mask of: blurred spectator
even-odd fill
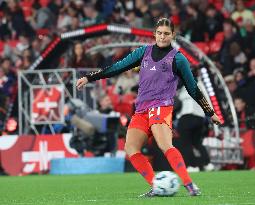
[[[120,0],[120,1],[125,9],[126,10],[133,10],[135,6],[134,5],[134,1],[132,0]]]
[[[94,4],[90,2],[88,4],[87,2],[83,8],[83,11],[85,16],[83,20],[83,25],[85,26],[89,26],[94,24],[98,24],[104,22],[104,19],[101,13],[97,11]]]
[[[205,1],[203,0],[192,0],[189,2],[197,6],[197,8],[200,12],[204,13],[204,12],[208,6],[209,4],[210,2],[211,4],[210,0]],[[214,2],[215,7],[219,5],[217,5],[218,1],[217,3],[215,0],[211,2]],[[222,0],[218,0],[220,1]]]
[[[234,75],[228,75],[224,77],[225,82],[232,96],[234,96],[235,93],[237,89],[237,83],[236,83]]]
[[[186,24],[184,28],[185,36],[186,37],[191,41],[194,42],[204,41],[205,39],[205,34],[206,28],[205,21],[205,17],[203,13],[199,11],[196,5],[191,3],[187,5],[186,6],[185,8],[188,16],[185,23]]]
[[[255,92],[255,58],[254,58],[250,60],[249,68],[247,82],[238,93],[244,99],[247,104],[247,106],[255,107],[255,103],[254,96],[250,94]]]
[[[246,80],[246,76],[243,68],[239,68],[237,69],[233,72],[234,76],[236,82],[238,87],[241,87],[245,85],[247,81]]]
[[[66,8],[70,7],[74,8],[74,11],[72,15],[71,14],[72,18],[74,16],[79,16],[83,14],[83,8],[86,1],[82,0],[73,0],[75,1],[71,1],[69,5],[67,0],[65,3],[66,7]]]
[[[12,65],[11,60],[10,58],[3,58],[1,62],[0,73],[0,91],[3,95],[7,96],[7,97],[12,95],[13,89],[14,82],[15,84],[16,82],[16,76],[12,69]]]
[[[34,32],[35,33],[31,26],[25,20],[23,12],[19,4],[19,1],[17,0],[9,0],[8,3],[8,11],[7,18],[10,18],[10,21],[12,26],[13,32],[13,36],[17,38],[18,37],[22,34],[30,37],[34,36]]]
[[[103,93],[102,92],[98,99],[98,109],[100,113],[108,114],[112,112],[113,111],[113,107],[111,99],[107,94]]]
[[[53,39],[52,35],[46,35],[42,36],[40,39],[39,37],[40,43],[41,50],[44,50],[49,44],[52,40]]]
[[[138,75],[133,72],[132,70],[129,70],[118,76],[117,83],[116,81],[114,92],[121,95],[129,94],[134,87],[138,85]]]
[[[239,44],[240,40],[241,42],[239,34],[237,31],[236,25],[234,23],[231,19],[226,19],[223,24],[224,40],[221,47],[219,55],[219,62],[221,63],[222,67],[222,73],[224,76],[227,75],[232,74],[233,70],[232,63],[233,65],[233,60],[230,54],[230,45],[234,42],[238,42]]]
[[[224,7],[222,8],[223,12],[225,12],[228,16],[229,18],[229,14],[230,14],[234,11],[235,7],[235,4],[233,0],[224,0]]]
[[[247,58],[245,54],[241,49],[241,46],[236,42],[232,42],[230,45],[229,49],[230,57],[230,62],[231,60],[229,67],[230,65],[229,70],[231,70],[229,74],[233,73],[234,70],[239,67],[245,67],[245,66],[247,62]]]
[[[127,22],[131,27],[135,27],[142,28],[142,19],[136,16],[134,11],[133,10],[129,10],[128,12],[127,10],[126,17]]]
[[[206,10],[205,15],[206,13],[206,31],[208,35],[210,40],[212,40],[217,32],[219,32],[223,30],[223,25],[224,18],[222,14],[216,10],[216,9],[213,5],[209,5]]]
[[[117,0],[97,0],[95,6],[101,13],[104,19],[109,17],[112,13],[114,9],[117,2]],[[79,0],[81,1],[83,0]]]
[[[68,31],[67,30],[66,28],[72,24],[72,18],[68,13],[68,9],[64,8],[60,10],[58,17],[57,24],[57,29],[62,32]]]
[[[246,54],[249,59],[253,57],[255,57],[255,31],[254,26],[250,20],[246,20],[245,22],[244,20],[244,26],[240,29],[241,31],[242,40],[242,44],[243,50],[244,50]]]
[[[214,169],[214,165],[210,163],[209,155],[206,149],[202,143],[205,136],[206,125],[205,116],[204,112],[199,106],[189,95],[184,85],[180,90],[178,95],[178,99],[183,103],[180,110],[177,114],[178,123],[177,128],[180,137],[174,138],[174,145],[179,149],[183,156],[188,171],[191,172],[199,171],[200,169],[208,171],[212,171]],[[194,147],[199,153],[199,157],[196,156],[194,152]]]
[[[254,58],[250,60],[249,68],[248,75],[249,78],[255,78],[255,58]]]
[[[9,19],[7,15],[6,16],[6,11],[0,9],[0,40],[4,40],[9,39],[12,37],[11,28],[12,30],[10,23],[11,25],[10,21],[10,17]]]
[[[184,15],[183,15],[179,6],[180,5],[174,4],[169,4],[170,12],[171,16],[170,19],[173,23],[175,27],[175,32],[177,33],[181,32],[180,31],[181,22],[184,21]]]
[[[76,42],[73,47],[72,55],[69,62],[68,63],[68,67],[75,68],[88,68],[93,66],[92,61],[85,53],[83,44],[80,42]]]
[[[21,0],[20,3],[20,5],[23,11],[26,21],[29,21],[31,17],[33,14],[32,5],[33,7],[34,1],[35,0]]]
[[[150,7],[151,20],[150,24],[151,23],[150,29],[151,28],[155,25],[156,25],[156,24],[158,20],[159,19],[166,16],[166,13],[163,13],[164,11],[162,3],[157,3],[158,2],[154,3],[151,3],[149,9]]]
[[[255,114],[255,109],[252,107],[247,105],[247,104],[243,98],[239,96],[238,96],[234,98],[234,103],[237,114],[238,119],[239,123],[239,127],[243,129],[250,129],[255,127],[255,123],[254,125],[252,125],[247,121],[248,117],[254,116]],[[254,120],[253,121],[254,123]]]
[[[58,16],[59,14],[60,9],[63,7],[63,0],[50,0],[49,5],[48,3],[48,8],[50,9],[53,14],[55,14],[55,16]]]
[[[126,24],[126,20],[125,19],[121,13],[121,9],[119,7],[115,7],[113,10],[110,20],[110,23],[122,24]]]
[[[30,41],[29,40],[26,36],[22,35],[20,35],[19,38],[19,40],[17,44],[16,45],[15,50],[14,48],[14,53],[19,56],[21,56],[22,52],[27,49],[28,49],[30,45]]]
[[[31,48],[33,52],[34,57],[37,58],[40,54],[42,49],[41,44],[41,40],[37,38],[36,38],[32,40],[31,44]]]
[[[80,1],[75,1],[75,3],[69,2],[64,5],[60,10],[58,18],[57,26],[61,33],[62,32],[67,32],[67,31],[79,29],[81,24],[81,19],[82,9],[80,6],[81,4],[82,7],[83,3],[83,2],[80,3]]]
[[[235,10],[232,14],[231,17],[233,20],[241,25],[246,21],[251,21],[254,26],[255,24],[255,19],[253,14],[250,10],[246,9],[244,4],[243,0],[235,0]]]
[[[13,63],[14,61],[16,65],[16,62],[20,57],[23,51],[29,47],[30,42],[28,38],[29,37],[23,36],[25,35],[21,35],[17,38],[20,40],[12,40],[6,41],[6,44],[4,45],[3,56],[10,58]]]
[[[255,117],[255,111],[254,107],[249,107],[243,98],[239,96],[234,99],[234,103],[237,113],[238,120],[241,133],[241,137],[243,141],[242,144],[243,152],[245,163],[244,163],[246,168],[255,170],[255,155],[253,151],[251,150],[254,150],[254,139]]]
[[[81,25],[79,24],[81,24],[80,20],[78,16],[73,16],[71,19],[71,24],[68,26],[67,26],[66,30],[69,31],[80,29]]]
[[[147,0],[135,0],[135,8],[136,16],[141,17],[142,19],[143,27],[146,28],[152,28],[153,26],[151,20],[151,14],[149,9],[149,5]]]
[[[50,0],[39,0],[39,8],[35,13],[31,23],[32,23],[34,29],[51,29],[55,28],[56,24],[56,17],[48,7]]]
[[[27,70],[31,65],[34,60],[34,55],[33,57],[32,53],[30,49],[25,49],[22,53],[22,58],[21,56],[22,64],[22,70]]]

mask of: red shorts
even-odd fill
[[[128,129],[133,128],[139,129],[145,132],[148,136],[148,137],[152,136],[152,133],[150,127],[154,124],[160,124],[164,123],[167,124],[172,130],[172,118],[173,106],[161,106],[163,107],[152,108],[147,111],[143,113],[135,113],[132,117],[132,118],[128,127]]]

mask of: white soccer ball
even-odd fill
[[[168,171],[163,171],[156,174],[153,180],[153,183],[152,188],[154,193],[160,196],[172,196],[178,192],[180,185],[178,177],[175,173]]]

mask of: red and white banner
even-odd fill
[[[32,104],[31,119],[31,123],[35,124],[39,124],[43,123],[44,124],[47,122],[56,123],[60,123],[64,121],[64,116],[62,111],[64,106],[64,87],[61,85],[52,85],[41,88],[33,88],[31,93],[32,99]]]
[[[39,135],[35,136],[31,135],[27,136],[6,136],[0,137],[0,153],[1,165],[5,172],[9,175],[25,175],[33,173],[47,173],[50,168],[50,160],[58,158],[67,158],[78,157],[77,152],[69,146],[69,142],[72,135],[70,134],[60,134],[56,135]]]

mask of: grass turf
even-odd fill
[[[8,177],[4,176],[0,177],[0,205],[27,205],[75,205],[100,204],[123,205],[128,204],[132,205],[149,204],[155,204],[182,205],[186,204],[197,205],[255,205],[255,171],[223,171],[219,172],[204,172],[191,174],[192,178],[198,184],[202,191],[202,195],[198,197],[189,197],[184,187],[181,187],[177,195],[170,197],[138,198],[137,196],[142,193],[148,191],[149,188],[143,180],[142,177],[135,173],[94,175],[54,176],[49,175],[17,177]]]

